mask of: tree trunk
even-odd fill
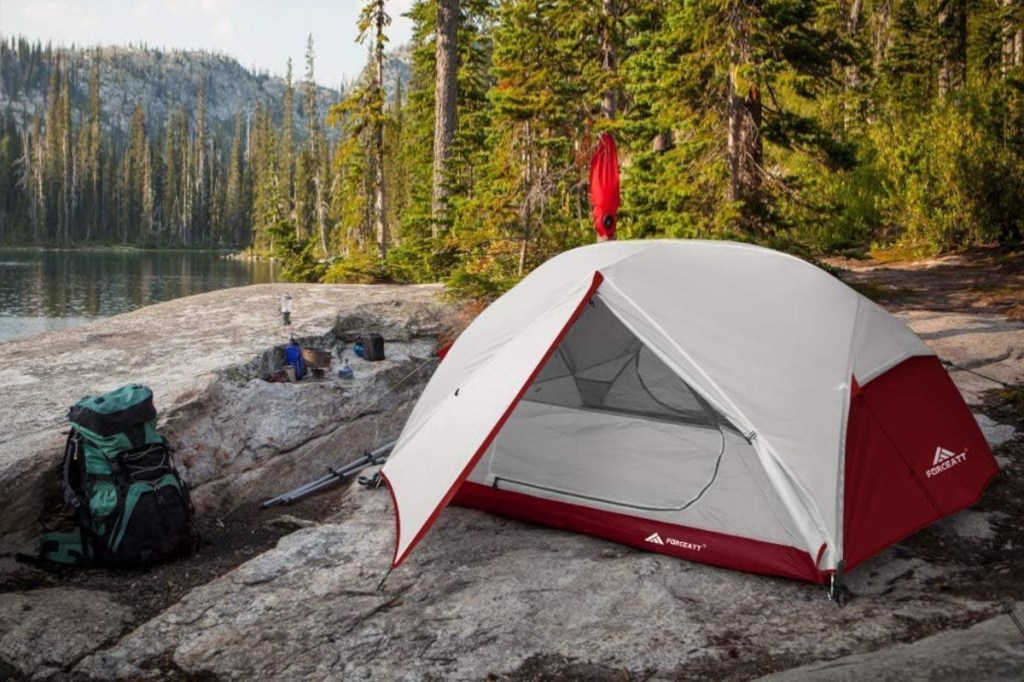
[[[603,59],[603,70],[609,73],[609,77],[613,76],[617,70],[617,53],[614,38],[614,25],[617,19],[618,11],[615,0],[603,0],[601,47]],[[609,119],[614,119],[617,114],[617,94],[615,88],[609,84],[602,94],[601,107],[602,116]]]
[[[324,202],[322,196],[322,187],[320,177],[315,177],[313,180],[315,188],[316,202],[316,211],[322,249],[325,259],[329,257],[327,238],[326,225],[324,217]]]
[[[1024,34],[1014,22],[1014,10],[1015,0],[1002,0],[1004,21],[1003,32],[1003,74],[1016,67],[1021,66],[1024,62]]]
[[[522,213],[523,234],[518,263],[518,275],[523,276],[525,269],[529,242],[531,238],[532,225],[533,175],[534,177],[532,147],[532,131],[529,120],[525,123],[524,170],[524,201]]]
[[[432,215],[431,233],[434,238],[439,236],[442,224],[446,221],[446,202],[448,191],[446,180],[448,159],[457,124],[457,72],[458,66],[457,35],[460,11],[458,0],[437,0],[437,27],[435,43],[436,74],[435,81],[435,125],[434,129]]]
[[[967,44],[967,13],[966,0],[941,0],[938,10],[938,24],[942,46],[941,63],[939,75],[939,95],[944,97],[960,88],[966,80]]]
[[[759,201],[761,192],[763,157],[763,143],[760,133],[763,117],[761,95],[759,89],[755,86],[750,86],[747,98],[743,100],[744,114],[741,128],[740,167],[740,186],[745,200]]]
[[[68,147],[67,135],[62,135],[61,148],[61,173],[62,195],[62,208],[60,218],[60,222],[61,242],[66,246],[69,241],[70,203],[70,186],[69,188],[70,170],[69,166],[70,158],[70,151]]]
[[[873,68],[877,73],[880,69],[888,47],[891,29],[892,0],[881,0],[869,15],[872,28]]]
[[[730,174],[728,199],[731,203],[741,201],[740,182],[740,150],[744,109],[742,99],[736,92],[735,78],[731,73],[728,82],[727,96],[728,100],[728,123],[727,158]]]
[[[730,171],[729,198],[730,202],[740,202],[741,222],[743,229],[749,232],[757,232],[758,222],[754,213],[761,201],[763,153],[763,143],[760,133],[762,121],[762,105],[760,92],[756,86],[751,86],[746,98],[737,93],[734,78],[730,77],[728,91],[728,135],[727,152]]]
[[[844,130],[848,130],[855,119],[853,108],[850,103],[851,94],[856,91],[860,84],[860,72],[858,66],[855,62],[845,69],[845,91],[843,99],[844,119]],[[856,37],[860,27],[862,7],[862,0],[854,0],[851,4],[847,19],[846,34],[851,41],[856,41]]]
[[[40,228],[45,229],[47,217],[44,164],[45,164],[45,149],[42,136],[37,129],[36,134],[36,159],[35,174],[36,188],[35,186],[37,207],[36,216],[36,223],[34,229],[34,242],[38,245],[40,242]]]
[[[384,169],[383,104],[384,100],[383,87],[384,52],[384,0],[378,0],[376,27],[375,61],[376,115],[374,126],[375,164],[375,221],[379,260],[386,261],[388,236],[387,231],[384,186]]]

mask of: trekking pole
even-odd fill
[[[387,443],[370,452],[366,452],[360,457],[339,468],[328,468],[329,473],[323,476],[273,498],[266,500],[260,505],[263,510],[274,506],[287,505],[314,493],[349,479],[364,468],[381,463],[389,456],[398,440]]]

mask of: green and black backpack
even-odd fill
[[[63,564],[86,564],[125,568],[144,568],[177,558],[191,556],[198,547],[198,536],[193,523],[193,510],[187,486],[175,469],[169,444],[156,430],[156,412],[151,389],[143,385],[131,384],[101,395],[86,397],[69,409],[71,428],[66,442],[62,470],[65,502],[74,510],[78,531],[71,533],[50,533],[43,536],[39,558]]]

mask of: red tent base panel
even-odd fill
[[[454,504],[565,530],[601,537],[626,545],[702,563],[748,572],[793,578],[823,583],[831,573],[818,571],[810,554],[796,548],[680,526],[513,492],[465,481],[453,499]]]

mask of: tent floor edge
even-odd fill
[[[688,527],[534,496],[467,481],[462,485],[452,501],[455,505],[479,510],[546,526],[607,539],[627,546],[689,560],[698,563],[765,575],[792,578],[825,585],[833,572],[818,570],[810,553],[798,548]]]

